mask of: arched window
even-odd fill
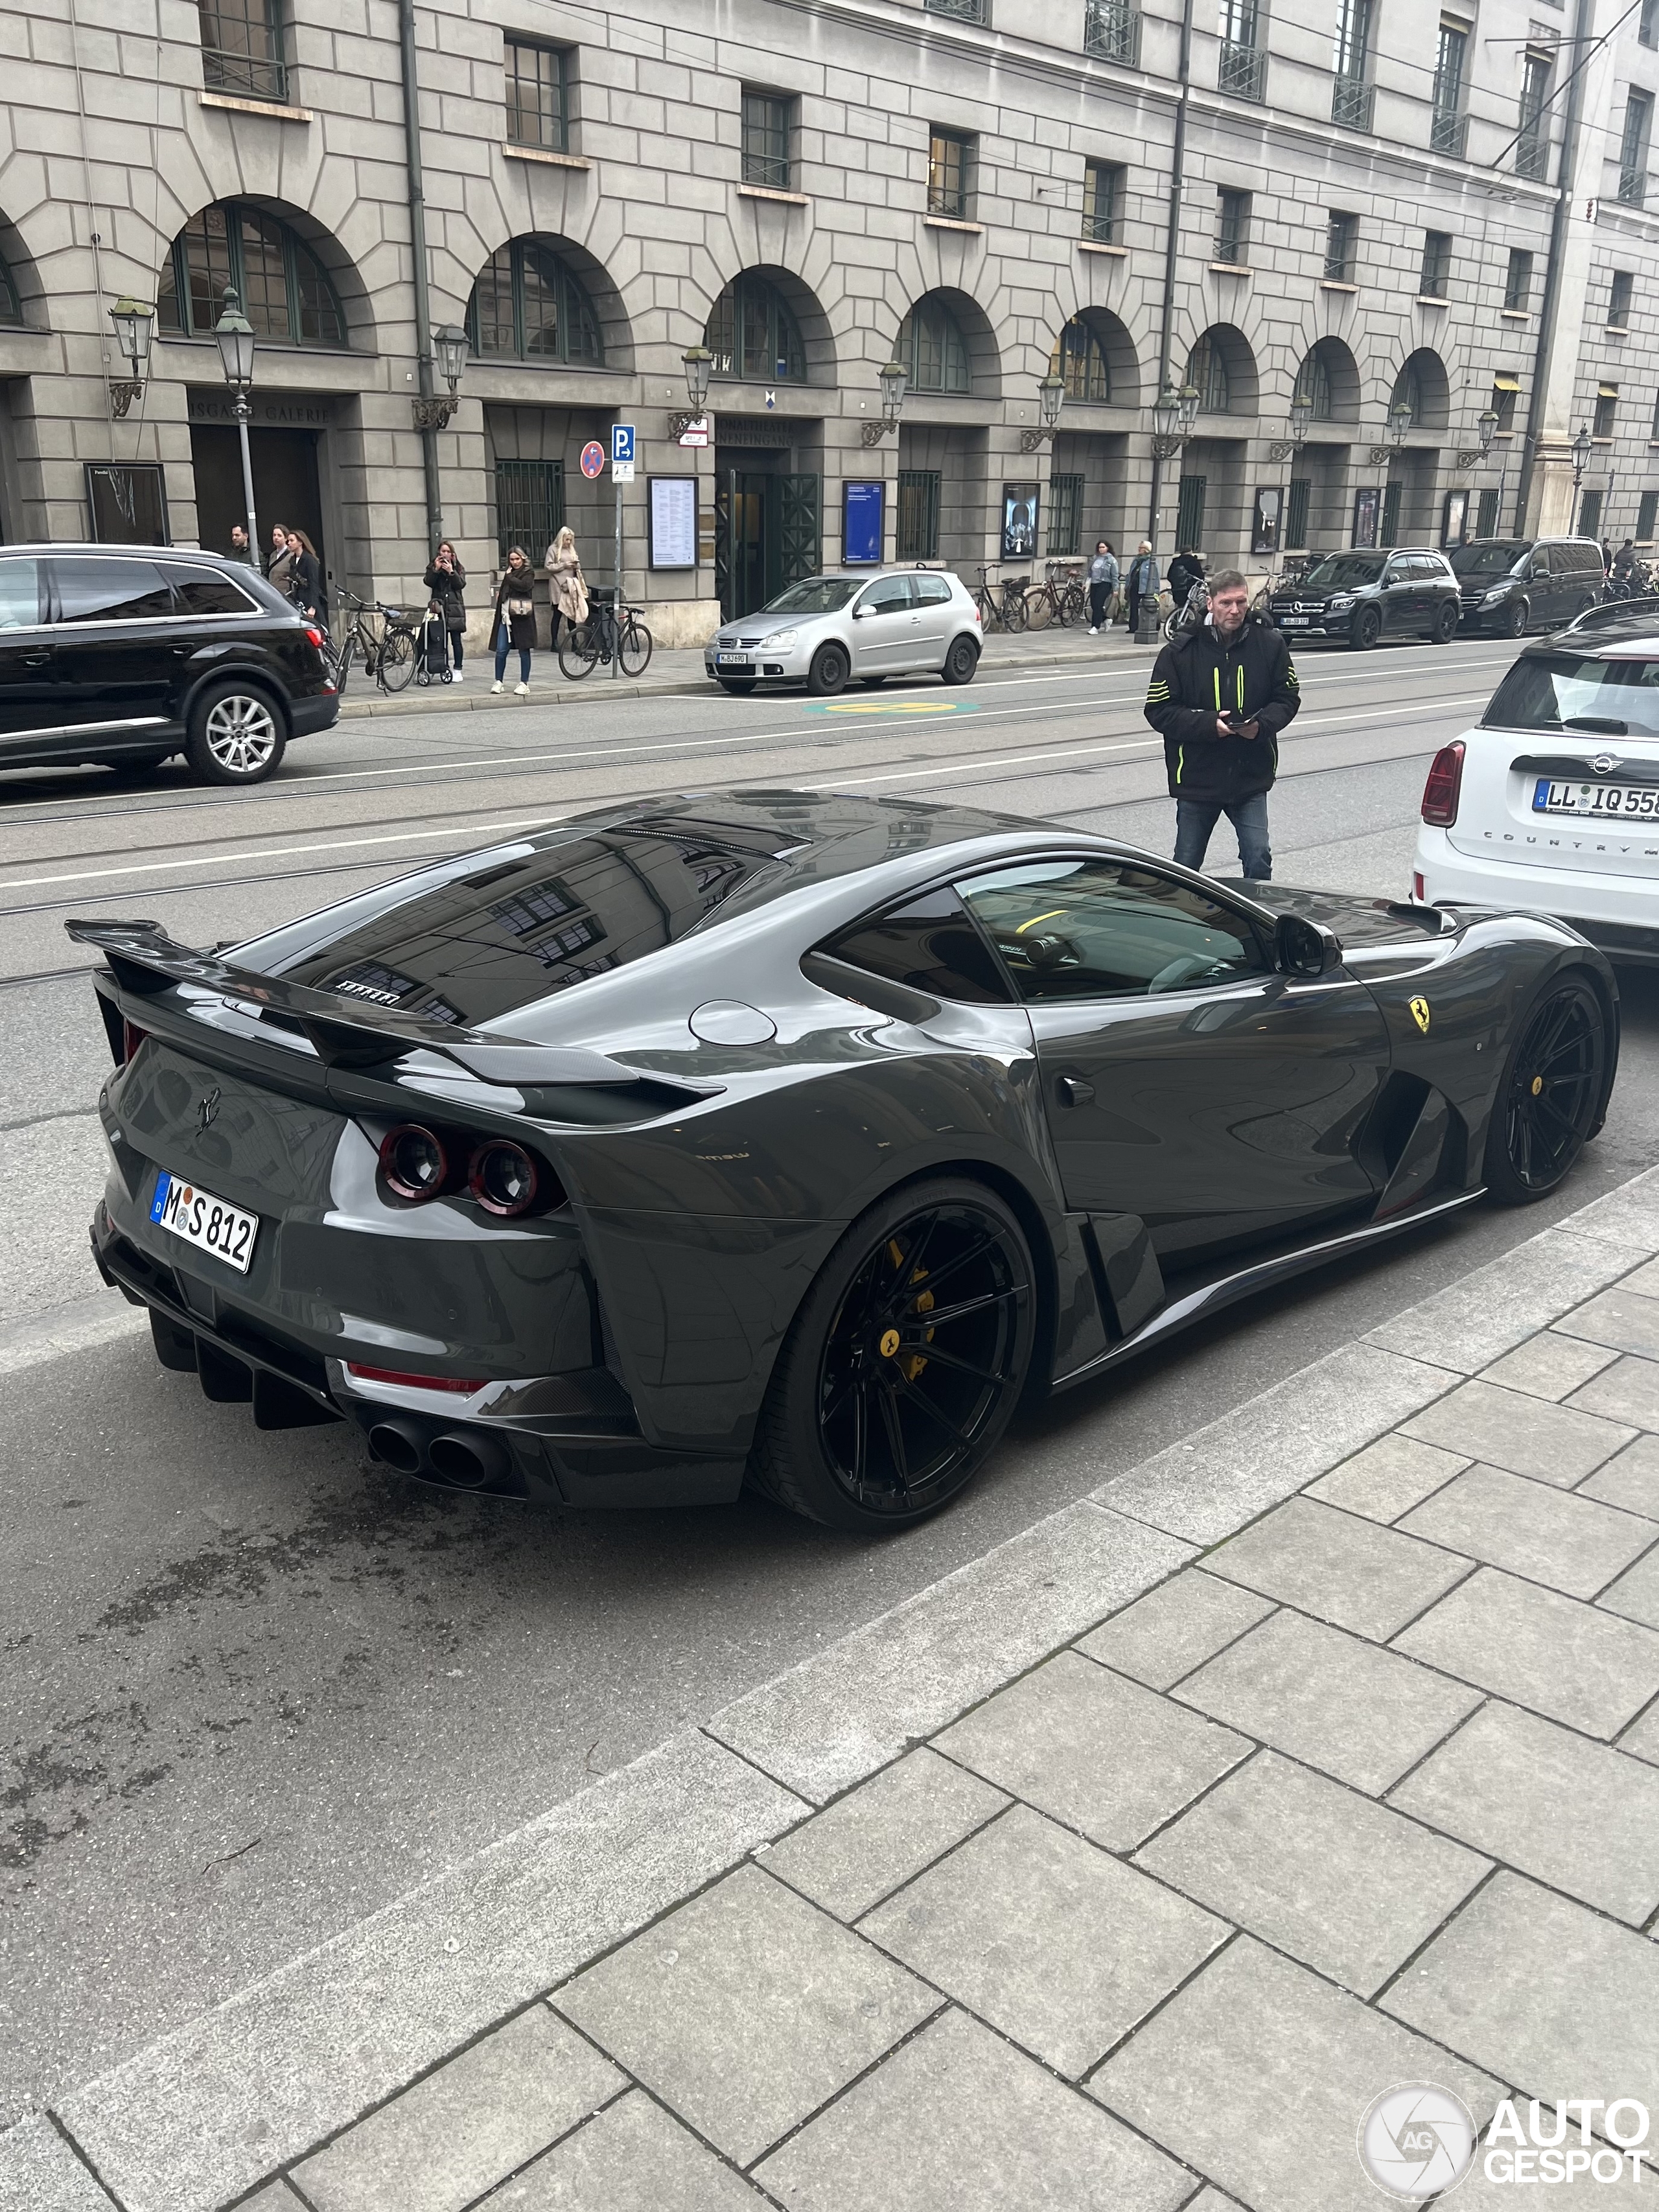
[[[1103,350],[1095,332],[1082,318],[1075,318],[1064,325],[1051,357],[1049,374],[1060,376],[1067,399],[1109,404],[1111,396],[1109,372]]]
[[[969,357],[965,339],[945,301],[936,294],[927,295],[914,306],[900,327],[896,349],[896,358],[906,367],[911,387],[916,391],[967,394],[970,388]]]
[[[3,258],[0,257],[0,325],[21,325],[23,320],[19,291],[12,270]]]
[[[1228,413],[1231,409],[1231,391],[1226,363],[1221,348],[1208,333],[1201,337],[1188,356],[1184,380],[1185,385],[1195,388],[1199,395],[1198,409],[1200,413]]]
[[[1317,345],[1304,358],[1298,374],[1293,398],[1297,403],[1305,403],[1310,407],[1312,420],[1325,422],[1333,418],[1333,398],[1328,364]]]
[[[226,202],[210,206],[191,220],[174,242],[161,278],[157,312],[158,329],[187,337],[210,335],[222,310],[222,294],[228,286],[237,290],[244,313],[260,338],[282,343],[340,347],[348,343],[344,316],[331,279],[313,250],[278,218],[246,204]]]
[[[704,331],[703,344],[715,356],[711,374],[764,382],[805,380],[805,357],[799,328],[791,309],[776,288],[763,277],[745,274],[727,285],[717,299]]]
[[[545,241],[532,236],[515,240],[500,248],[479,274],[466,312],[466,325],[473,350],[480,356],[590,366],[603,365],[604,349],[597,319],[585,290],[562,258]]]

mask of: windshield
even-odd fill
[[[863,580],[817,577],[793,583],[766,605],[763,611],[815,615],[829,614],[844,608]]]
[[[1376,581],[1387,556],[1381,553],[1358,552],[1334,556],[1319,560],[1305,573],[1296,587],[1298,593],[1339,592]]]
[[[1525,556],[1529,548],[1526,541],[1490,541],[1468,544],[1452,551],[1449,556],[1455,572],[1461,577],[1504,576]]]
[[[1566,653],[1552,653],[1521,659],[1504,678],[1483,718],[1484,726],[1514,730],[1581,730],[1607,735],[1659,736],[1659,660],[1644,658],[1607,659]]]

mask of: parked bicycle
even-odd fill
[[[617,617],[611,598],[591,594],[588,618],[580,625],[562,625],[557,651],[560,669],[567,678],[579,681],[600,663],[610,666],[614,654],[619,654],[622,672],[631,678],[641,676],[648,665],[653,647],[653,635],[642,619],[641,608],[623,603],[619,639]]]
[[[344,696],[354,662],[361,660],[365,671],[387,694],[402,691],[414,678],[419,653],[418,631],[420,617],[408,610],[364,601],[342,588],[336,594],[350,616],[344,637],[337,647],[331,641],[325,648],[337,695]],[[374,616],[381,617],[382,629],[375,631]]]
[[[1210,602],[1210,588],[1206,580],[1201,578],[1194,581],[1185,601],[1173,610],[1164,623],[1163,635],[1166,643],[1185,632],[1201,626],[1208,612]]]
[[[1004,580],[995,591],[988,585],[989,564],[979,567],[979,584],[972,595],[980,610],[982,629],[1001,629],[1011,633],[1024,631],[1028,627],[1029,611],[1025,597],[1030,583],[1030,576]]]
[[[1279,571],[1267,579],[1251,600],[1251,612],[1264,616],[1269,614],[1273,596],[1292,587],[1302,580],[1315,556],[1308,553],[1287,556]]]
[[[1088,605],[1080,564],[1062,561],[1047,562],[1043,583],[1027,587],[1024,594],[1028,627],[1035,631],[1046,628],[1052,619],[1066,628],[1084,619]]]

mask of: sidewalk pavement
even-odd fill
[[[465,684],[410,687],[398,694],[385,696],[358,671],[339,714],[342,720],[412,714],[467,711],[513,712],[532,706],[575,705],[690,692],[714,694],[701,648],[657,649],[644,678],[613,677],[610,667],[597,668],[584,678],[565,678],[552,652],[538,651],[534,659],[531,691],[521,700],[510,690],[497,696],[489,691],[493,665],[489,654],[478,651],[467,661]],[[1154,649],[1131,644],[1127,631],[1120,625],[1095,638],[1085,629],[1050,629],[1015,637],[994,635],[985,639],[981,663],[988,667],[1054,665],[1095,660],[1150,668]]]
[[[1361,2173],[1355,2135],[1367,2104],[1401,2082],[1457,2093],[1484,2126],[1500,2097],[1659,2100],[1659,1169],[1629,1182],[927,1589],[0,2137],[0,2212],[1359,2212],[1387,2202]],[[1623,2179],[1516,2188],[1474,2171],[1456,2212],[1623,2203]]]

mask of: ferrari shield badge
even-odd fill
[[[1431,1013],[1430,1005],[1426,998],[1419,995],[1412,998],[1409,1003],[1411,1012],[1420,1031],[1426,1034],[1431,1025]]]

